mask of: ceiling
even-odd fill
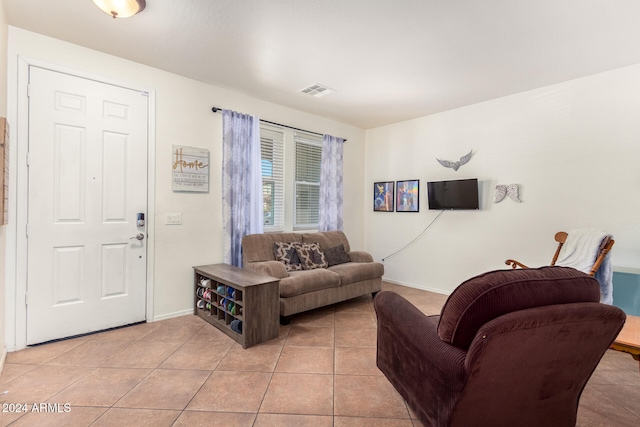
[[[132,18],[115,20],[99,10],[90,0],[3,0],[9,25],[80,45],[248,95],[366,129],[423,116],[633,64],[640,63],[640,0],[248,0],[147,0],[147,9]],[[337,91],[321,98],[299,93],[302,89],[317,82]]]

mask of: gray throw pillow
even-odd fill
[[[346,252],[343,244],[339,244],[341,245],[334,246],[324,251],[325,257],[328,263],[328,266],[331,267],[331,266],[351,262],[349,255]]]

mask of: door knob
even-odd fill
[[[142,240],[144,239],[144,235],[143,233],[139,233],[135,236],[130,238],[130,240],[136,239],[138,240]]]

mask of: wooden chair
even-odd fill
[[[606,236],[602,241],[599,248],[598,255],[589,273],[593,277],[607,254],[611,249],[615,242],[610,236]],[[566,241],[568,233],[562,231],[555,234],[555,239],[558,243],[558,246],[550,265],[552,266],[556,263],[562,247]],[[514,269],[518,267],[525,268],[529,268],[529,267],[515,260],[509,259],[505,261],[505,265],[509,265]]]

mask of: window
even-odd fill
[[[263,199],[264,219],[264,227],[265,231],[278,231],[283,230],[284,226],[283,202],[284,196],[284,133],[272,128],[261,127],[261,152],[262,174]]]
[[[295,152],[295,177],[294,196],[295,200],[294,209],[294,221],[293,225],[294,229],[317,229],[319,218],[319,196],[321,165],[322,145],[322,138],[318,136],[299,132],[294,132]]]
[[[261,124],[261,152],[263,189],[264,231],[316,230],[318,226],[319,192],[322,146],[322,140],[321,136],[270,125]]]

